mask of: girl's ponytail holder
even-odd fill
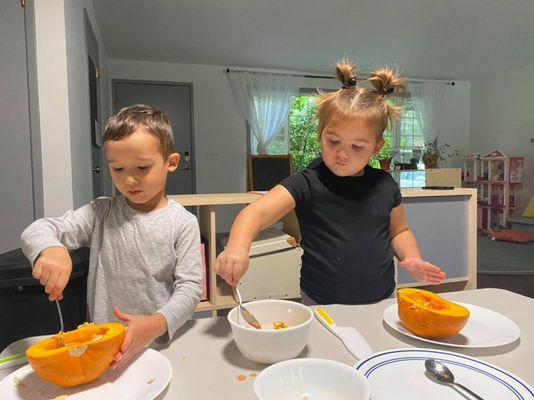
[[[351,79],[343,83],[341,87],[343,88],[341,89],[349,89],[355,87],[357,84],[357,80],[354,78]]]

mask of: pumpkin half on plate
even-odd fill
[[[418,336],[425,338],[443,338],[452,336],[460,332],[467,322],[470,314],[468,309],[460,305],[445,299],[429,291],[411,288],[404,288],[397,291],[398,309],[398,315],[404,327],[409,331]]]
[[[26,351],[26,356],[34,372],[43,379],[62,387],[70,387],[90,382],[96,379],[108,369],[114,357],[119,350],[125,335],[125,327],[119,323],[114,322],[96,325],[87,323],[79,326],[76,330],[60,333],[33,345]]]

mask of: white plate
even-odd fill
[[[29,337],[18,340],[8,345],[0,354],[0,369],[7,369],[12,368],[18,365],[25,364],[28,362],[25,356],[25,351],[32,345],[36,343],[52,336],[53,334],[45,335]]]
[[[469,309],[470,315],[466,326],[457,334],[448,338],[434,339],[423,338],[416,335],[404,328],[398,316],[398,305],[395,303],[386,308],[383,314],[384,321],[393,329],[405,335],[427,342],[445,346],[471,348],[480,348],[501,346],[516,341],[520,336],[520,329],[512,320],[503,315],[491,310],[481,307],[469,304],[461,303],[457,303]]]
[[[83,385],[70,388],[63,388],[47,382],[36,375],[29,364],[13,372],[0,381],[0,390],[2,400],[42,400],[49,400],[61,395],[68,395],[67,400],[109,399],[114,400],[152,400],[162,392],[169,383],[172,373],[172,366],[169,360],[162,354],[152,349],[148,349],[124,369],[116,370],[109,370],[93,382]],[[16,382],[21,382],[17,387]]]
[[[356,364],[355,368],[367,378],[371,387],[371,399],[376,400],[410,400],[416,399],[449,400],[466,400],[465,396],[450,386],[437,383],[429,378],[426,374],[424,363],[426,359],[433,358],[442,362],[450,368],[455,377],[455,381],[467,387],[484,399],[513,400],[532,400],[534,396],[534,389],[523,380],[504,370],[490,364],[471,357],[456,353],[439,350],[423,349],[395,349],[374,354]]]

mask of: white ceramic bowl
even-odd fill
[[[313,312],[309,307],[292,301],[278,300],[259,300],[246,303],[245,307],[253,314],[262,326],[261,330],[251,327],[242,317],[237,307],[231,310],[227,317],[231,327],[235,343],[243,355],[250,360],[257,362],[270,364],[297,357],[302,351],[307,343],[310,327],[313,320]],[[272,323],[282,321],[286,323],[289,328],[276,330]]]
[[[268,367],[258,374],[254,383],[254,392],[259,400],[370,400],[370,385],[364,376],[354,368],[336,361],[322,359],[304,358],[281,362]]]

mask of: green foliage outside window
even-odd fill
[[[299,171],[307,167],[310,162],[320,154],[320,145],[318,140],[317,127],[317,121],[315,117],[317,109],[313,97],[309,96],[297,96],[290,110],[289,116],[290,136],[289,134],[290,153],[293,173]]]

